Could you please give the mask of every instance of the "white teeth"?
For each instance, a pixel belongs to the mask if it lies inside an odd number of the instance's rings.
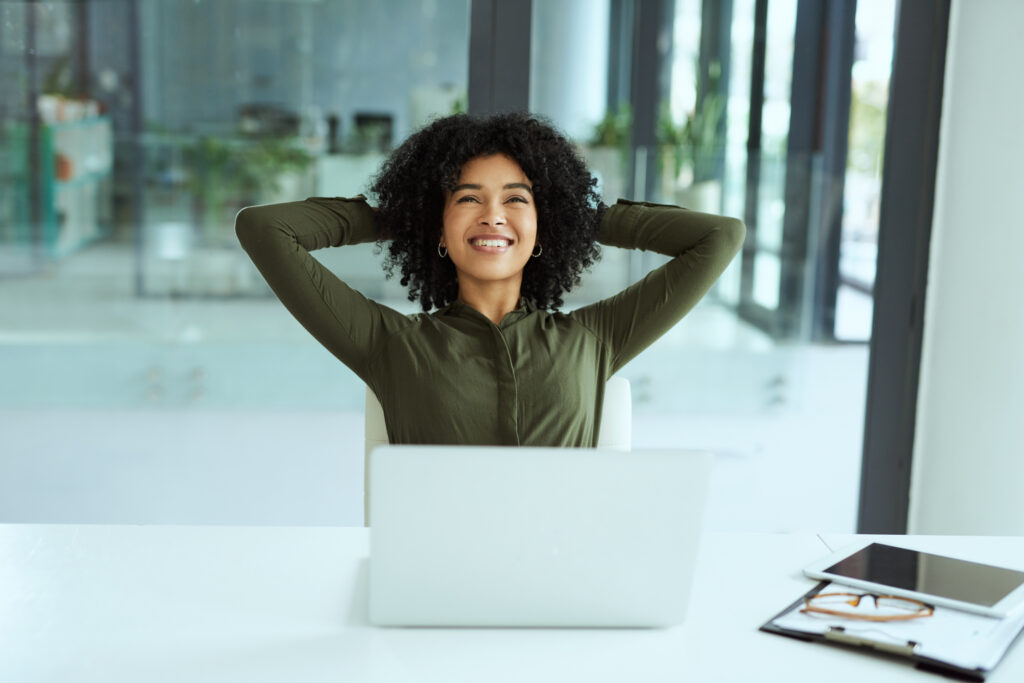
[[[509,240],[491,239],[478,239],[471,242],[476,246],[495,247],[505,247],[509,246]]]

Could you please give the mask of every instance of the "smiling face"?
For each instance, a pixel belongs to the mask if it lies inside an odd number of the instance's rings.
[[[537,235],[537,215],[532,192],[532,184],[518,164],[507,156],[498,154],[473,159],[465,164],[453,190],[446,195],[441,245],[446,247],[458,274],[460,293],[466,287],[476,287],[500,284],[517,290],[521,286],[523,270],[535,247]]]

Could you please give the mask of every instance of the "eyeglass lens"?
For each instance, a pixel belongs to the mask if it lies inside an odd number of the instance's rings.
[[[897,615],[905,615],[920,612],[924,606],[919,602],[894,596],[852,595],[825,594],[816,596],[810,600],[810,606],[828,609],[834,611],[856,613],[870,610],[872,614],[883,616],[888,614]]]

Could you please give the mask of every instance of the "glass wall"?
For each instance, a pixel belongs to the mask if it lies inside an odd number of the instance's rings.
[[[264,285],[234,243],[233,217],[241,206],[315,195],[350,195],[365,191],[366,181],[391,147],[433,115],[465,109],[469,3],[406,2],[366,3],[266,2],[146,3],[142,5],[142,46],[149,77],[144,85],[145,224],[142,253],[143,287],[146,294],[224,295],[264,293]],[[180,42],[160,35],[188,36],[189,44],[203,49],[182,51]],[[360,281],[377,275],[360,269],[353,277]],[[381,51],[380,45],[401,46]]]
[[[782,530],[806,526],[854,529],[860,469],[870,327],[870,289],[859,288],[855,302],[846,295],[850,280],[873,269],[882,137],[892,43],[893,3],[859,3],[855,25],[836,26],[837,18],[810,13],[795,0],[769,0],[761,18],[756,0],[715,3],[677,0],[661,3],[666,14],[658,34],[646,34],[622,18],[636,17],[634,3],[608,3],[608,51],[583,54],[570,48],[578,24],[580,35],[593,35],[593,17],[571,3],[534,2],[531,109],[547,114],[574,137],[601,181],[606,202],[622,197],[677,204],[693,209],[738,216],[748,223],[747,245],[709,295],[686,319],[623,370],[634,390],[634,446],[707,448],[718,455],[712,502],[713,523],[722,527]],[[824,166],[831,153],[822,131],[796,130],[795,137],[814,141],[794,154],[790,138],[795,120],[794,106],[806,107],[807,92],[825,98],[825,68],[809,82],[797,66],[798,11],[803,11],[803,40],[813,39],[821,50],[845,30],[855,34],[846,172]],[[603,259],[578,293],[584,301],[616,292],[665,259],[605,247]],[[640,40],[659,44],[656,146],[635,145],[639,122],[633,117],[649,96],[634,82],[621,87],[622,73],[634,78]],[[609,84],[602,105],[581,113],[562,100],[557,86],[573,74],[591,84]],[[817,336],[811,323],[832,305],[821,292],[830,258],[842,281],[834,306],[835,332]],[[842,259],[826,250],[830,212],[841,214]],[[834,206],[825,200],[836,187],[844,188],[843,202]],[[654,157],[657,183],[644,182]],[[629,50],[615,43],[637,35]],[[580,93],[567,91],[564,99],[578,101]],[[794,294],[793,273],[803,282]]]
[[[149,516],[119,521],[361,523],[363,384],[308,335],[276,301],[233,237],[233,216],[245,204],[362,193],[386,152],[431,116],[467,108],[471,0],[386,0],[370,3],[305,0],[94,0],[87,2],[1,2],[0,7],[0,375],[0,417],[10,453],[0,460],[0,481],[17,482],[0,496],[0,520],[19,521],[14,511],[37,510],[29,521],[70,521],[37,509],[32,486],[58,475],[64,500],[97,513],[86,521],[118,521],[117,509],[147,509]],[[750,230],[744,250],[695,312],[622,371],[633,385],[634,445],[706,448],[718,454],[712,516],[718,528],[788,530],[804,526],[853,531],[859,475],[882,145],[892,44],[893,3],[858,3],[845,172],[826,171],[824,147],[789,158],[797,83],[798,0],[748,0],[714,4],[697,0],[533,0],[530,36],[530,109],[549,117],[577,143],[610,203],[623,196],[742,217]],[[397,282],[385,280],[373,244],[315,253],[356,288],[401,310],[414,311]],[[566,309],[615,293],[666,260],[658,255],[606,248],[601,261],[567,301]],[[807,196],[822,186],[842,189],[840,244],[831,256],[821,202]],[[830,335],[808,332],[829,302],[820,273],[831,264],[839,274]],[[641,4],[662,12],[652,35],[634,25]],[[636,57],[648,59],[656,77],[639,83]],[[794,169],[807,167],[806,191],[797,192]],[[302,500],[286,515],[272,501]],[[93,481],[95,496],[77,481]],[[785,330],[780,315],[798,322]],[[802,223],[792,212],[807,206]]]
[[[849,143],[839,263],[839,281],[834,334],[837,339],[848,341],[865,341],[870,339],[881,190],[882,165],[894,34],[895,0],[884,2],[862,2],[857,4],[856,21],[857,41],[855,48],[852,78]]]
[[[759,165],[758,207],[754,247],[752,298],[754,303],[772,311],[778,308],[782,274],[783,224],[786,204],[785,191],[787,163],[787,145],[790,123],[790,109],[797,0],[773,0],[769,5],[766,46],[764,62],[764,101],[761,119],[761,139]]]
[[[269,290],[235,239],[234,216],[243,205],[363,192],[387,150],[431,117],[465,109],[467,95],[469,1],[393,0],[373,4],[308,0],[95,0],[91,2],[3,2],[0,156],[5,180],[0,198],[0,285],[3,289],[2,332],[23,346],[6,349],[7,370],[26,381],[2,383],[0,405],[8,407],[168,407],[307,406],[326,397],[356,407],[360,398],[335,386],[292,391],[262,383],[252,370],[288,353],[271,344],[298,334],[289,320],[255,315],[256,308],[269,301]],[[371,244],[321,256],[372,296],[403,296],[398,286],[384,281]],[[39,340],[83,340],[55,354],[78,370],[54,373],[49,348]],[[170,366],[185,366],[203,381],[172,382]],[[125,362],[105,367],[112,343]],[[250,345],[231,351],[217,344],[238,338]],[[83,368],[108,370],[99,380]]]
[[[384,0],[377,2],[301,0],[92,0],[70,2],[0,1],[0,305],[0,521],[299,523],[361,524],[362,383],[306,333],[277,302],[233,236],[234,214],[244,205],[319,196],[363,193],[383,154],[431,116],[465,109],[467,100],[470,0]],[[407,306],[398,284],[385,281],[373,244],[316,254],[367,294]]]

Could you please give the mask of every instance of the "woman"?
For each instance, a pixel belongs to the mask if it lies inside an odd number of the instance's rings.
[[[390,443],[550,446],[595,446],[606,380],[682,318],[708,290],[741,246],[745,228],[738,220],[669,207],[622,201],[609,208],[600,203],[592,177],[568,141],[542,121],[523,113],[481,118],[458,115],[436,121],[408,138],[386,161],[371,190],[379,199],[376,211],[363,199],[313,198],[300,202],[246,208],[237,216],[236,229],[240,241],[279,298],[310,333],[369,385],[382,404]],[[408,316],[361,296],[311,257],[310,250],[381,240],[388,241],[388,273],[397,267],[413,301],[418,299],[425,313]],[[611,246],[653,250],[675,258],[617,295],[566,314],[554,310],[599,254],[595,242]]]

